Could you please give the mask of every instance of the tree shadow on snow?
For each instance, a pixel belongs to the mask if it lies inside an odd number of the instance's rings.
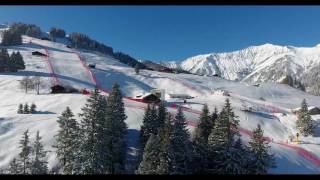
[[[146,91],[149,91],[154,88],[134,78],[129,76],[124,73],[113,70],[111,70],[95,69],[99,71],[95,71],[102,74],[100,75],[102,77],[104,77],[97,80],[100,81],[102,85],[108,84],[110,87],[104,87],[107,88],[111,88],[111,87],[115,82],[119,84],[121,88],[122,87],[127,87],[133,84],[141,88]],[[101,82],[102,79],[103,81],[107,80],[107,83]],[[98,74],[97,77],[99,77],[99,76]],[[112,71],[112,73],[110,72]]]
[[[56,113],[48,111],[37,111],[33,114],[56,114]]]
[[[128,129],[127,132],[127,159],[127,165],[126,169],[128,173],[134,173],[134,170],[137,168],[139,160],[139,153],[141,148],[140,146],[139,137],[140,133],[139,130],[133,129]]]
[[[33,71],[23,70],[24,71],[14,72],[1,72],[0,75],[5,75],[20,76],[32,76],[47,77],[51,77],[51,74],[50,73],[42,72]]]

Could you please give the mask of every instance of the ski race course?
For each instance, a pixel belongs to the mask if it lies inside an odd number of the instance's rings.
[[[9,48],[10,52],[19,50],[25,58],[27,69],[14,76],[10,74],[0,75],[0,86],[3,93],[0,98],[15,97],[0,103],[0,129],[0,147],[9,147],[7,150],[0,149],[0,167],[6,166],[17,152],[18,141],[23,131],[29,129],[32,137],[38,129],[43,137],[44,145],[49,151],[49,166],[54,167],[57,162],[52,144],[54,135],[58,129],[56,119],[66,106],[70,106],[75,114],[79,113],[88,96],[81,94],[49,94],[49,87],[56,85],[68,86],[78,89],[86,89],[92,91],[96,86],[104,96],[109,94],[113,83],[117,82],[123,92],[129,130],[128,153],[131,157],[135,156],[138,150],[137,145],[140,127],[145,109],[147,104],[136,101],[131,97],[148,92],[154,88],[164,89],[169,93],[184,93],[189,94],[195,98],[185,103],[172,99],[168,99],[168,110],[173,116],[177,111],[177,106],[182,107],[191,132],[196,126],[203,104],[208,104],[211,113],[216,106],[220,111],[223,106],[225,99],[229,98],[236,115],[239,115],[240,125],[239,130],[245,143],[252,135],[252,131],[258,123],[262,126],[266,140],[268,140],[275,155],[278,168],[270,169],[270,173],[320,173],[320,147],[315,145],[319,142],[319,137],[312,137],[302,138],[302,142],[309,142],[304,144],[297,144],[287,143],[288,136],[296,133],[294,125],[296,118],[291,109],[298,107],[303,97],[312,105],[319,105],[320,98],[307,94],[284,85],[264,84],[258,88],[238,82],[230,81],[214,77],[208,77],[185,74],[172,74],[145,70],[141,70],[139,75],[135,74],[134,69],[125,65],[110,57],[99,53],[67,48],[64,44],[47,41],[24,36],[24,42],[22,46]],[[42,95],[37,96],[31,92],[27,94],[16,88],[19,79],[26,75],[41,75],[45,80],[42,90]],[[25,102],[36,102],[42,113],[31,115],[16,115],[17,104]],[[47,55],[44,57],[34,57],[30,55],[32,51],[39,51]],[[229,91],[230,97],[215,93],[219,90]],[[243,111],[243,106],[254,107],[254,111]],[[87,66],[92,63],[96,65],[96,69],[91,69]],[[261,101],[260,97],[266,99]]]

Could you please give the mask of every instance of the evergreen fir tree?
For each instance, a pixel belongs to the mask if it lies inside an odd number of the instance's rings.
[[[20,141],[20,145],[21,151],[19,154],[19,159],[21,163],[21,173],[24,174],[28,174],[32,173],[30,171],[31,160],[30,159],[31,152],[31,148],[29,139],[28,130],[23,133],[23,137]]]
[[[252,173],[257,174],[266,174],[269,167],[275,167],[275,163],[273,155],[269,154],[268,151],[270,148],[267,141],[264,139],[263,135],[263,131],[261,128],[260,124],[258,124],[257,129],[253,131],[253,135],[249,143],[249,150],[254,154],[255,160],[253,163],[254,163],[254,169],[251,170]]]
[[[192,143],[192,163],[190,163],[191,165],[192,173],[195,174],[207,174],[207,171],[209,163],[208,157],[209,153],[208,143],[204,141],[199,138],[195,139],[194,139]]]
[[[18,110],[17,113],[19,114],[23,114],[23,104],[19,104]]]
[[[21,70],[25,69],[25,63],[22,56],[19,51],[17,53],[15,52],[12,53],[9,59],[10,59],[10,65],[11,71],[14,71]]]
[[[76,158],[79,152],[78,149],[81,139],[79,139],[79,126],[77,122],[74,118],[74,116],[72,112],[68,106],[65,111],[62,112],[61,116],[59,116],[57,121],[59,125],[60,128],[57,135],[55,135],[56,142],[54,146],[57,150],[56,152],[59,160],[62,166],[64,174],[71,174],[75,173],[76,165]]]
[[[297,128],[303,136],[313,135],[315,125],[314,127],[314,125],[312,119],[308,110],[308,105],[305,99],[304,98],[301,104],[301,108],[298,113],[298,121],[297,119],[296,124]]]
[[[173,130],[172,118],[170,114],[166,114],[165,122],[163,127],[159,129],[160,144],[161,144],[159,156],[159,165],[156,170],[156,174],[170,174],[172,171],[172,163],[173,151],[172,140],[171,142]]]
[[[155,106],[153,105],[148,104],[148,106],[145,112],[143,120],[143,123],[141,127],[140,134],[140,140],[142,147],[144,147],[151,134],[157,134],[158,128],[157,130],[156,124],[157,126],[157,112]]]
[[[80,126],[80,139],[81,141],[79,153],[77,159],[77,163],[80,166],[76,173],[85,174],[100,174],[105,173],[105,162],[107,158],[105,153],[110,153],[105,145],[103,150],[100,149],[102,144],[103,144],[105,139],[107,139],[108,135],[107,133],[102,131],[104,128],[104,124],[106,112],[106,104],[102,101],[103,99],[96,88],[95,90],[87,101],[86,105],[82,108],[82,112],[80,115],[82,118]]]
[[[106,125],[106,133],[107,139],[106,137],[107,151],[110,153],[108,161],[107,170],[108,173],[113,174],[123,173],[125,168],[126,146],[126,140],[127,126],[125,122],[126,117],[125,111],[124,104],[122,100],[122,95],[118,84],[113,84],[112,90],[107,99]]]
[[[151,134],[147,142],[143,152],[143,158],[139,166],[137,173],[140,174],[156,174],[156,170],[159,165],[159,161],[160,145],[160,139],[158,135],[152,134]]]
[[[199,123],[195,131],[195,137],[196,139],[200,139],[205,142],[207,142],[208,138],[209,135],[213,126],[212,118],[210,118],[209,111],[207,104],[205,104],[202,109],[202,112],[200,116]]]
[[[215,124],[211,130],[211,132],[208,138],[208,145],[212,147],[217,146],[228,146],[229,144],[230,124],[227,117],[226,116],[225,109],[223,109],[219,114],[217,120],[216,118]]]
[[[19,163],[17,159],[16,158],[12,158],[14,159],[10,162],[8,172],[10,174],[20,174],[21,172],[21,168]]]
[[[24,115],[25,114],[29,114],[30,112],[29,107],[27,103],[25,103],[23,110]]]
[[[167,114],[167,110],[165,106],[165,102],[160,102],[159,107],[158,105],[157,117],[156,128],[159,129],[163,127],[164,126],[166,117],[168,113]]]
[[[48,163],[46,160],[46,153],[43,148],[43,146],[41,142],[41,138],[39,134],[39,131],[37,131],[36,138],[32,148],[33,150],[34,158],[31,164],[31,174],[46,174],[48,173],[48,169],[47,165]]]
[[[33,102],[32,105],[30,107],[30,113],[33,114],[36,112],[36,106]]]
[[[190,139],[190,135],[187,128],[187,124],[182,110],[180,106],[178,109],[178,113],[176,114],[175,118],[171,140],[171,145],[173,150],[172,155],[172,166],[170,174],[186,174],[190,173],[190,166],[192,153],[191,152],[191,148],[192,148]]]
[[[219,114],[216,120],[210,135],[209,136],[208,140],[209,145],[213,146],[218,144],[224,146],[231,147],[234,143],[236,137],[240,137],[240,135],[238,129],[239,121],[235,115],[232,109],[230,104],[229,99],[226,99],[225,105],[221,112]]]

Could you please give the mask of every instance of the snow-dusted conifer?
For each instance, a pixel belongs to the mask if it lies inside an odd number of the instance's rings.
[[[314,127],[315,127],[313,123],[312,119],[308,110],[308,105],[305,99],[304,98],[301,104],[301,108],[298,113],[298,121],[297,119],[296,124],[297,128],[303,136],[305,136],[312,135],[314,131]]]
[[[19,104],[18,110],[17,113],[19,114],[23,114],[23,104]]]
[[[171,138],[171,146],[173,150],[172,155],[172,162],[171,164],[172,166],[170,174],[186,174],[190,173],[190,166],[192,153],[191,152],[191,148],[192,148],[190,139],[190,135],[187,128],[187,124],[183,112],[181,108],[178,108],[178,112],[175,117],[174,120],[173,130]]]
[[[143,120],[143,123],[141,127],[140,134],[140,139],[142,147],[144,147],[151,134],[157,134],[158,128],[157,130],[156,124],[157,126],[157,113],[156,109],[154,105],[149,105],[148,103],[148,106],[145,112]]]
[[[270,148],[269,144],[263,136],[263,131],[261,128],[260,124],[258,124],[257,129],[256,129],[253,131],[253,135],[249,143],[249,149],[254,155],[255,159],[253,162],[255,165],[252,170],[251,168],[251,173],[258,174],[266,174],[269,167],[275,167],[275,163],[273,155],[268,153],[268,151]]]
[[[25,114],[29,114],[30,113],[29,106],[26,102],[23,108],[23,113]]]
[[[140,174],[156,174],[156,170],[159,165],[159,161],[160,145],[161,147],[159,135],[151,134],[147,142],[143,152],[143,157],[138,169],[137,173]]]
[[[118,84],[113,84],[112,90],[107,99],[106,125],[106,133],[107,139],[106,137],[107,150],[109,154],[107,169],[107,173],[114,174],[123,173],[125,169],[126,145],[126,140],[127,126],[125,122],[126,117],[125,111],[124,104],[122,100],[122,95]]]
[[[31,152],[31,148],[29,139],[28,130],[26,130],[23,134],[23,136],[21,140],[20,139],[20,144],[21,152],[19,154],[19,159],[21,166],[21,173],[24,174],[28,174],[32,173],[30,172],[31,158],[30,160]]]
[[[62,112],[61,116],[59,116],[57,121],[59,125],[60,128],[57,135],[55,135],[56,142],[54,146],[57,150],[56,149],[57,156],[62,166],[63,172],[65,174],[74,174],[76,170],[76,158],[79,152],[78,149],[80,140],[79,137],[79,126],[77,122],[74,118],[74,116],[70,108],[68,106],[65,111]]]
[[[103,99],[96,88],[95,90],[87,101],[86,105],[82,108],[82,112],[79,117],[82,117],[80,127],[80,143],[78,155],[77,160],[77,164],[79,164],[79,168],[76,168],[77,174],[101,174],[105,173],[105,164],[106,157],[101,154],[102,150],[100,149],[102,141],[102,137],[106,137],[107,133],[101,134],[104,124],[100,124],[105,121],[105,112],[106,108],[104,103],[100,101]],[[103,147],[106,149],[102,152],[108,152],[107,147]]]
[[[34,158],[33,159],[31,163],[31,174],[47,174],[48,172],[48,168],[47,164],[48,164],[47,160],[46,153],[43,148],[43,146],[41,142],[41,138],[39,134],[39,131],[37,131],[36,138],[32,149]]]

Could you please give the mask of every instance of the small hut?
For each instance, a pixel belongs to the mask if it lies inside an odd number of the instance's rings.
[[[33,50],[32,55],[39,56],[47,56],[47,55],[42,53],[38,51],[34,51]]]
[[[94,64],[88,64],[88,67],[91,68],[95,69],[96,65]]]
[[[56,86],[52,86],[51,89],[51,93],[53,94],[62,93],[66,93],[66,88],[60,85],[54,85]]]

